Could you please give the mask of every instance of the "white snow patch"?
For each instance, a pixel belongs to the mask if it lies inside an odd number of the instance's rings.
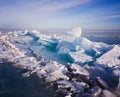
[[[78,74],[82,75],[89,76],[89,72],[84,68],[76,64],[71,64],[70,66],[73,71],[74,74]]]
[[[68,72],[66,67],[57,63],[58,62],[52,61],[48,63],[44,66],[42,67],[41,68],[37,73],[39,77],[43,77],[41,76],[45,77],[46,81],[49,82],[61,79],[62,78],[63,79],[67,79],[68,81],[69,77],[68,78],[65,74]]]
[[[92,57],[87,55],[83,53],[80,52],[82,51],[77,51],[75,52],[69,52],[69,55],[73,58],[76,63],[83,63],[88,62],[93,60]]]
[[[113,48],[114,49],[112,49],[106,53],[101,56],[101,57],[97,59],[97,63],[107,65],[105,66],[111,67],[116,66],[120,66],[120,58],[119,60],[120,54],[120,46],[115,45]]]

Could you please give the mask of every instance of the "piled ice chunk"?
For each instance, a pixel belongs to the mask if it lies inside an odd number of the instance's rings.
[[[114,47],[113,45],[108,45],[104,43],[93,42],[84,37],[81,36],[82,34],[81,28],[79,26],[78,28],[74,28],[70,31],[68,31],[63,35],[61,37],[58,43],[56,50],[57,50],[59,54],[68,54],[72,59],[73,57],[74,62],[80,63],[83,64],[87,62],[90,62],[96,60],[96,58],[100,57],[100,56]]]
[[[16,33],[21,33],[19,32],[12,32],[6,35],[0,35],[0,62],[4,62],[9,63],[14,66],[24,69],[27,69],[29,72],[24,73],[23,76],[30,76],[30,74],[35,73],[41,78],[44,78],[45,81],[56,85],[56,91],[61,91],[64,95],[63,97],[94,97],[103,97],[110,96],[117,97],[116,95],[120,96],[119,92],[117,91],[120,91],[120,51],[119,53],[120,46],[118,45],[108,45],[104,43],[101,43],[93,42],[89,40],[84,37],[81,37],[81,30],[80,28],[76,28],[71,31],[72,32],[68,32],[65,34],[69,36],[64,36],[64,38],[61,37],[61,40],[58,40],[58,44],[55,52],[53,53],[62,54],[67,54],[73,59],[74,59],[75,64],[63,65],[57,62],[50,60],[48,60],[42,57],[39,52],[42,52],[42,49],[40,50],[41,45],[37,44],[31,44],[33,43],[37,43],[38,41],[39,40],[35,40],[35,37],[31,37],[31,33],[30,35],[28,35],[28,31],[24,32],[27,34],[17,34],[16,36]],[[82,66],[79,66],[82,64],[86,62],[92,62],[90,61],[94,61],[93,66],[86,65]],[[37,32],[33,31],[34,35],[38,37],[42,37]],[[46,53],[46,57],[48,54],[52,54],[50,53]],[[31,52],[31,55],[26,54]],[[79,65],[75,63],[80,63],[80,65]],[[22,41],[21,43],[17,41]],[[78,33],[73,33],[73,32],[77,32]]]
[[[74,27],[76,28],[72,28],[71,31],[67,31],[66,33],[71,36],[75,38],[77,37],[81,37],[82,33],[82,29],[79,27]]]

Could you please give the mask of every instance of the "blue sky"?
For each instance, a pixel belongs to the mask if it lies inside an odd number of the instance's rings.
[[[102,29],[100,30],[107,29],[120,29],[120,0],[0,0],[0,29],[16,29],[14,30],[21,29],[32,29],[51,30],[59,30],[70,29],[68,28],[79,26],[83,28],[84,29]]]

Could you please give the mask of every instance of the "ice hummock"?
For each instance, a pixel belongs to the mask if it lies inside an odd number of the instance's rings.
[[[115,48],[115,45],[108,45],[104,43],[100,42],[93,42],[84,37],[82,37],[82,31],[80,27],[77,27],[70,30],[71,31],[66,31],[65,34],[60,36],[43,34],[39,31],[34,30],[30,31],[26,30],[25,31],[21,31],[9,32],[9,35],[15,38],[13,38],[17,46],[23,49],[27,50],[27,48],[35,54],[39,55],[37,56],[42,56],[48,59],[49,59],[60,62],[61,63],[67,64],[68,63],[76,63],[80,65],[80,64],[82,65],[86,63],[93,62],[102,58],[102,62],[104,59],[103,56],[105,56],[105,57],[108,56],[108,55],[106,52],[108,52],[114,48]],[[119,57],[119,53],[118,51],[118,56],[115,57],[118,57],[117,59],[113,58],[112,60],[115,60],[114,59],[116,60],[108,63],[107,62],[109,61],[104,62],[106,61],[103,62],[105,65],[106,63],[110,66],[110,63],[113,64],[112,62],[119,64]],[[112,59],[108,58],[104,60],[108,60],[110,60]],[[26,47],[22,46],[26,44]],[[44,52],[40,52],[41,49]],[[100,60],[98,63],[102,64],[101,63]],[[106,53],[107,55],[106,56],[105,55]],[[113,55],[115,54],[111,54]]]
[[[86,63],[92,62],[96,60],[96,59],[100,57],[105,53],[114,48],[114,45],[108,45],[104,43],[100,42],[93,42],[84,37],[82,37],[82,31],[80,27],[76,28],[71,29],[70,31],[66,31],[65,34],[60,36],[43,34],[39,31],[34,30],[30,31],[26,30],[24,31],[20,31],[10,32],[14,34],[13,35],[15,42],[17,42],[16,45],[20,47],[25,49],[27,48],[31,50],[34,53],[41,56],[41,55],[46,58],[51,59],[55,61],[57,61],[61,63],[67,64],[68,63],[74,63],[74,62],[82,65]],[[25,44],[26,44],[26,48],[23,46],[21,46]],[[41,54],[40,50],[44,51]],[[17,45],[18,44],[19,42],[19,45]],[[31,49],[34,48],[36,49]]]
[[[65,37],[59,36],[60,37],[58,40],[57,36],[53,38],[58,41],[56,47],[54,47],[42,44],[40,39],[43,35],[44,36],[46,37],[41,41],[46,41],[46,40],[51,43],[52,42],[54,43],[52,39],[48,37],[50,35],[44,35],[38,32],[34,31],[30,31],[20,32],[22,31],[15,32],[11,32],[5,35],[0,35],[0,62],[3,63],[3,62],[12,64],[12,66],[18,67],[22,69],[27,69],[29,72],[24,73],[23,76],[29,77],[31,74],[36,73],[40,78],[44,78],[45,82],[49,82],[53,84],[55,83],[56,84],[58,88],[57,89],[62,91],[66,97],[68,96],[71,97],[74,95],[74,97],[79,96],[87,96],[89,97],[93,95],[98,96],[98,97],[102,95],[104,97],[107,95],[112,95],[116,97],[116,95],[119,95],[118,91],[119,91],[120,64],[120,55],[119,51],[120,47],[119,45],[108,45],[104,43],[100,42],[93,42],[84,37],[81,36],[81,29],[79,28],[75,28],[75,29],[68,33],[67,31],[65,35],[62,35]],[[68,57],[72,57],[71,58],[70,60],[74,59],[72,63],[69,63],[69,60],[67,60],[65,65],[61,64],[64,61],[60,59],[67,55],[64,59],[65,61]],[[88,63],[92,61],[92,67],[91,65],[90,67]],[[76,32],[79,34],[71,34],[71,32]],[[84,65],[82,64],[87,63]]]
[[[102,55],[114,47],[113,45],[108,45],[104,43],[100,42],[93,42],[84,37],[80,36],[82,35],[82,32],[80,26],[79,28],[75,28],[71,30],[66,32],[65,35],[63,35],[61,36],[57,46],[56,49],[59,54],[68,54],[68,56],[72,57],[72,58],[74,61],[75,63],[76,61],[84,64],[84,63],[93,61],[95,60]],[[83,52],[81,54],[81,50],[85,52]]]

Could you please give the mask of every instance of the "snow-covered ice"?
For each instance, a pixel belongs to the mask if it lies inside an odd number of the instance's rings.
[[[116,45],[113,47],[113,48],[106,53],[101,56],[101,57],[97,59],[97,61],[99,64],[103,64],[109,67],[114,67],[118,66],[119,68],[120,64],[120,46]]]
[[[69,52],[69,55],[73,58],[75,63],[79,63],[84,64],[82,63],[93,61],[92,57],[83,53],[80,52],[82,51],[77,51],[75,52]]]
[[[0,38],[0,63],[8,63],[15,67],[28,70],[28,72],[24,73],[23,76],[29,77],[31,74],[36,73],[39,77],[44,79],[46,81],[44,82],[55,83],[57,84],[57,89],[61,91],[65,94],[66,97],[78,97],[80,94],[82,97],[86,96],[93,97],[103,95],[102,97],[106,97],[108,96],[115,97],[120,96],[116,91],[119,91],[120,83],[120,46],[118,45],[108,45],[104,43],[100,42],[93,42],[84,37],[82,37],[82,33],[81,28],[77,27],[79,28],[74,28],[70,31],[66,32],[65,35],[60,36],[56,36],[44,35],[39,32],[41,31],[32,30],[34,31],[22,31],[10,32],[6,34],[1,33]],[[67,60],[65,64],[60,64],[64,61],[60,58],[62,58],[65,60],[69,57],[71,57],[71,61],[73,58],[73,62],[71,63]],[[89,66],[89,62],[92,62],[92,66]],[[50,46],[52,45],[56,44],[55,45],[57,46]],[[113,90],[113,93],[109,92]]]

